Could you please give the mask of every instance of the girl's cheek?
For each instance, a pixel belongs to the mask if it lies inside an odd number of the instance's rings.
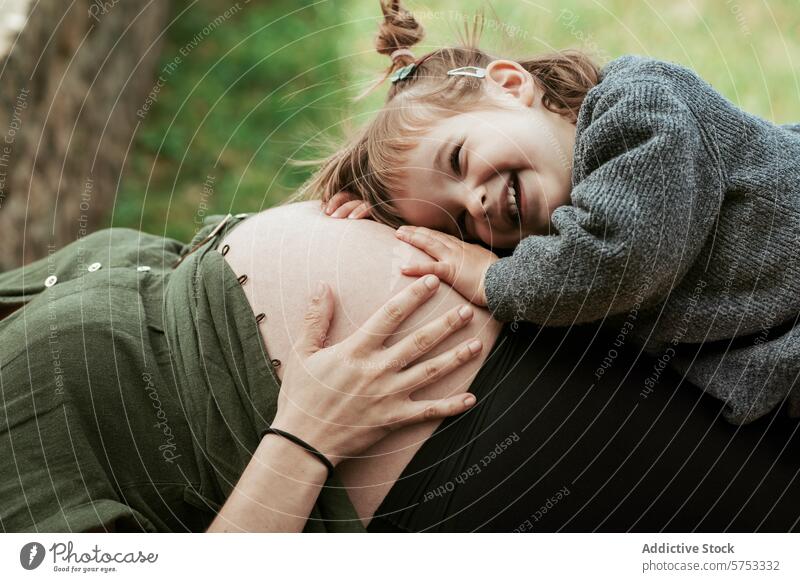
[[[493,245],[491,244],[497,245],[498,236],[501,233],[497,232],[493,232],[493,229],[486,223],[484,223],[479,226],[481,227],[476,228],[476,233],[485,246],[489,247]]]

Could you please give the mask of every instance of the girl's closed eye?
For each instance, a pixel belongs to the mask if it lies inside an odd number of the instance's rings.
[[[464,139],[454,145],[451,151],[450,158],[450,165],[453,172],[456,177],[461,176],[461,166],[460,155],[463,149]],[[466,240],[468,236],[467,232],[466,219],[467,212],[464,208],[458,215],[456,222],[457,232],[454,234],[463,240]]]
[[[462,149],[464,144],[464,139],[454,146],[451,152],[450,159],[450,166],[454,173],[457,177],[461,175],[461,164],[460,157]]]

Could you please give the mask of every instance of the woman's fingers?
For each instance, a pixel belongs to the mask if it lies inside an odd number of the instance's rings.
[[[436,400],[425,400],[415,401],[409,400],[405,411],[400,420],[396,425],[398,428],[402,426],[414,424],[428,420],[438,419],[456,415],[467,411],[475,404],[476,400],[474,395],[467,393],[459,394]]]
[[[308,356],[322,349],[329,329],[334,310],[334,304],[331,290],[326,283],[320,281],[309,303],[303,322],[301,334],[295,345],[295,349],[301,356]]]
[[[335,210],[330,216],[334,218],[345,218],[363,202],[359,200],[351,200],[344,203]]]
[[[442,240],[432,235],[432,231],[426,228],[419,228],[403,226],[396,231],[396,236],[400,239],[422,250],[434,258],[441,259],[446,255],[449,249]]]
[[[449,374],[482,352],[482,343],[476,337],[437,356],[411,366],[399,373],[401,385],[407,386],[407,391],[412,392],[429,384]]]
[[[432,275],[428,275],[412,283],[385,303],[382,307],[368,319],[357,333],[362,341],[368,345],[376,347],[381,347],[389,335],[393,333],[406,318],[424,303],[433,296],[439,285],[439,279]]]
[[[405,362],[406,365],[417,360],[421,356],[428,352],[456,331],[466,326],[473,317],[474,311],[469,305],[462,305],[441,316],[412,333],[388,349],[386,355],[393,361]]]

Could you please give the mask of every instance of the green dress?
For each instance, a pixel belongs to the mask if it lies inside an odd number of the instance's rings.
[[[247,216],[210,217],[190,244],[129,229],[115,228],[93,233],[31,264],[0,275],[0,307],[26,304],[0,321],[0,501],[0,525],[5,532],[158,531],[204,531],[227,499],[257,446],[259,433],[274,417],[280,384],[262,341],[258,327],[270,324],[253,314],[241,284],[217,247],[223,235]],[[325,484],[304,531],[365,531],[337,475]]]

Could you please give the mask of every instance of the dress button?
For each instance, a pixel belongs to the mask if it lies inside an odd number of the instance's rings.
[[[58,280],[56,276],[54,275],[50,275],[52,276],[47,277],[45,281],[44,282],[45,287],[51,287],[56,284],[57,280]]]
[[[151,270],[151,267],[149,266],[138,266],[137,269],[138,272],[146,272]]]
[[[89,265],[88,270],[90,272],[94,272],[100,269],[102,265],[98,262],[96,262]]]

